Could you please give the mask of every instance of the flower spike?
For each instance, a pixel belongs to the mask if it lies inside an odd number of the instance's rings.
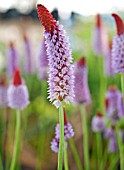
[[[113,13],[112,15],[114,18],[116,23],[117,31],[118,36],[119,35],[123,33],[124,33],[124,27],[122,19],[121,19],[119,15],[118,17],[118,15]]]
[[[49,90],[48,90],[50,102],[52,102],[58,109],[62,101],[66,101],[64,102],[68,104],[68,103],[73,102],[74,92],[73,87],[74,89],[74,82],[73,69],[71,51],[69,42],[65,32],[62,25],[60,25],[58,21],[55,20],[47,9],[42,5],[38,5],[37,8],[39,19],[41,23],[44,27],[45,44],[47,49],[46,48],[49,64],[49,81],[48,79],[49,86]]]

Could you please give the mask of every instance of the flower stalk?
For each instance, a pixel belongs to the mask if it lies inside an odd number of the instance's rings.
[[[81,114],[82,120],[83,136],[83,142],[84,156],[84,164],[85,170],[90,170],[90,166],[88,165],[90,165],[89,156],[89,148],[88,150],[89,147],[88,142],[89,144],[88,139],[88,129],[87,118],[85,108],[85,106],[84,106],[80,109],[82,110]]]
[[[120,163],[120,170],[123,170],[124,168],[124,158],[123,157],[124,153],[124,149],[121,137],[119,132],[119,128],[117,123],[116,126],[116,134],[119,151]]]
[[[68,163],[68,157],[67,153],[66,142],[64,140],[64,164],[65,170],[69,170]]]
[[[21,122],[20,111],[18,110],[16,110],[16,127],[15,136],[14,149],[12,161],[11,163],[10,170],[15,170],[15,167],[17,159],[19,145],[20,135],[20,130]]]
[[[65,144],[64,137],[64,116],[62,103],[59,108],[59,113],[60,127],[60,141],[59,145],[58,160],[58,170],[62,170],[63,161],[63,157],[64,145],[65,145],[64,142]]]
[[[73,155],[76,163],[77,165],[78,170],[83,170],[83,167],[78,153],[74,142],[72,138],[69,139],[69,144]]]

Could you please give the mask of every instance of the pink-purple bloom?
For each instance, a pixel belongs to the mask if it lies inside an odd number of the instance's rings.
[[[112,67],[112,43],[110,40],[109,44],[109,48],[108,53],[106,53],[104,60],[105,58],[104,63],[104,69],[105,75],[110,76],[112,76],[114,73],[114,71]]]
[[[88,81],[87,78],[88,80],[87,76],[88,78],[88,73],[86,65],[86,60],[83,56],[79,61],[75,63],[74,72],[75,79],[74,86],[74,91],[75,95],[74,100],[75,104],[87,104],[87,105],[91,103],[91,99],[90,92],[88,85]]]
[[[70,138],[74,136],[74,132],[72,126],[68,121],[64,126],[64,136],[65,140]],[[59,139],[60,137],[60,124],[57,124],[55,130],[56,128],[56,138]]]
[[[0,80],[0,108],[6,107],[7,105],[7,89],[5,79],[3,76]]]
[[[111,126],[105,130],[104,134],[104,138],[108,138],[109,139],[108,152],[110,153],[118,151],[117,150],[117,143],[115,131],[115,126]]]
[[[106,94],[106,98],[105,102],[106,106],[106,114],[110,119],[112,123],[114,123],[119,120],[123,115],[124,117],[124,107],[122,95],[120,91],[114,86],[110,86]]]
[[[93,32],[93,47],[95,54],[99,56],[99,55],[103,55],[104,56],[108,53],[109,47],[108,41],[108,37],[105,27],[103,25],[102,20],[100,14],[97,14],[96,17],[96,25]]]
[[[104,138],[112,138],[116,137],[115,134],[115,126],[110,126],[109,128],[105,129],[104,134]]]
[[[65,141],[68,139],[73,137],[74,136],[74,132],[72,126],[67,120],[65,109],[64,110],[64,137]],[[56,126],[55,131],[55,135],[51,143],[51,148],[54,152],[58,152],[59,147],[60,133],[60,125],[59,122]],[[67,143],[66,141],[66,145],[67,147]]]
[[[42,5],[37,5],[38,16],[39,16],[40,21],[44,27],[45,30],[44,31],[45,43],[47,48],[47,52],[49,63],[49,81],[48,79],[49,84],[49,88],[48,93],[49,91],[49,96],[50,102],[51,102],[58,108],[61,104],[62,101],[66,101],[64,102],[69,103],[73,101],[74,93],[73,89],[74,87],[74,82],[73,69],[71,52],[68,39],[64,30],[63,31],[63,26],[59,24],[59,22],[55,20],[46,8]]]
[[[8,106],[14,109],[17,109],[22,110],[27,107],[27,106],[29,103],[29,97],[28,90],[26,86],[22,81],[19,70],[17,69],[16,69],[13,77],[13,81],[8,88],[7,94],[8,98]]]
[[[95,132],[103,132],[106,126],[106,119],[101,112],[99,112],[93,117],[92,122],[92,130]]]
[[[116,22],[117,31],[117,35],[115,35],[114,39],[113,37],[112,52],[112,66],[115,74],[116,73],[120,73],[118,72],[124,73],[124,25],[122,19],[116,14],[112,14],[112,15],[114,18]]]
[[[117,145],[117,141],[115,137],[111,138],[109,140],[108,148],[108,152],[111,153],[116,152],[118,149]]]
[[[52,138],[54,139],[51,141],[51,150],[57,153],[59,149],[59,139],[55,137],[56,138]]]
[[[13,42],[10,42],[8,50],[7,59],[7,74],[11,77],[13,77],[15,69],[17,68],[19,63],[18,62],[19,58],[18,53]]]
[[[38,70],[38,75],[39,79],[41,79],[46,80],[48,77],[48,59],[46,50],[47,50],[45,43],[45,39],[44,38],[40,45],[38,56],[37,62]]]
[[[34,65],[32,51],[32,46],[30,41],[26,35],[24,37],[24,53],[25,51],[24,56],[25,54],[24,59],[25,57],[24,62],[24,69],[25,73],[33,74],[32,73],[34,72]]]

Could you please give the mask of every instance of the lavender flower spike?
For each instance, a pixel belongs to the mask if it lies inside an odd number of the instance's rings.
[[[114,123],[119,120],[123,115],[124,117],[124,105],[121,92],[114,86],[110,86],[106,94],[106,114],[110,119],[112,123]]]
[[[91,103],[91,98],[89,88],[88,86],[87,73],[86,60],[83,56],[76,64],[75,62],[75,66],[74,73],[75,77],[74,90],[75,96],[74,100],[75,104],[87,104],[87,105]]]
[[[110,126],[112,127],[107,128],[104,133],[104,138],[108,138],[109,140],[108,151],[109,153],[114,152],[118,151],[117,150],[117,144],[115,130],[115,126]]]
[[[115,134],[115,126],[110,126],[109,128],[105,129],[104,134],[104,138],[115,138],[116,137]]]
[[[45,31],[44,30],[45,41],[47,49],[47,53],[49,62],[49,92],[49,96],[50,102],[51,102],[58,108],[61,104],[62,101],[65,101],[67,103],[69,103],[73,101],[74,93],[73,89],[74,87],[74,82],[73,69],[71,52],[69,45],[68,39],[64,30],[63,31],[63,26],[59,24],[60,23],[56,21],[49,12],[43,5],[38,4],[37,7],[38,14],[40,22],[41,22],[44,27]]]
[[[109,48],[108,52],[105,56],[104,65],[104,69],[105,75],[109,76],[113,76],[114,72],[112,66],[112,52],[111,54],[112,48],[112,41],[109,41]]]
[[[18,54],[13,42],[10,42],[8,51],[7,60],[7,72],[10,77],[13,77],[15,69],[18,67]]]
[[[93,32],[93,48],[96,55],[104,55],[104,56],[108,53],[109,47],[108,41],[108,37],[105,27],[104,28],[102,21],[101,16],[102,15],[98,14],[96,16],[96,25]]]
[[[8,92],[8,104],[11,108],[16,109],[22,110],[23,109],[29,104],[29,97],[27,88],[25,84],[23,84],[20,74],[19,70],[17,69],[16,68],[14,75],[12,84],[9,86],[8,90],[7,94]]]
[[[104,116],[103,116],[101,112],[98,112],[97,115],[94,116],[92,120],[92,130],[95,132],[103,132],[103,131],[105,128],[106,124],[106,120]]]
[[[117,152],[118,148],[117,147],[117,142],[115,137],[113,138],[111,138],[109,139],[108,152],[111,153]]]
[[[24,71],[27,73],[32,74],[34,71],[34,66],[32,52],[31,42],[30,41],[26,35],[24,35],[24,47],[25,55],[24,53],[25,57],[24,66]]]
[[[124,44],[123,46],[124,42],[124,25],[122,19],[116,14],[112,14],[112,15],[114,18],[116,22],[117,31],[117,35],[113,38],[112,51],[112,66],[115,74],[116,73],[124,73]]]
[[[7,106],[7,89],[6,84],[5,77],[1,77],[3,78],[0,78],[0,108],[4,108],[3,107]]]
[[[66,140],[73,137],[74,136],[74,132],[71,124],[67,121],[67,118],[66,113],[64,108],[64,136],[65,140]],[[60,137],[60,124],[58,123],[56,127],[55,134],[56,134],[56,138],[59,139]]]
[[[37,62],[38,70],[38,75],[39,79],[45,79],[45,81],[48,77],[48,59],[46,49],[45,43],[45,39],[44,38],[40,45],[38,56]]]

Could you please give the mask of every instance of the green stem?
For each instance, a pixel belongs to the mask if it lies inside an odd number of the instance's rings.
[[[68,165],[68,158],[67,153],[66,142],[64,142],[64,164],[65,170],[69,170]]]
[[[116,165],[117,167],[117,163],[119,159],[118,155],[115,155],[113,159],[111,160],[110,165],[108,169],[109,170],[114,170],[115,168],[116,167],[117,169]]]
[[[119,150],[120,164],[120,170],[124,170],[124,158],[123,160],[124,153],[123,155],[124,151],[124,150],[122,141],[119,130],[120,130],[117,126],[116,124],[116,133],[118,145]]]
[[[100,170],[104,170],[106,166],[108,155],[108,150],[107,152],[108,146],[108,144],[106,144],[105,147],[102,160],[101,161],[100,166]]]
[[[0,170],[3,170],[3,166],[1,154],[0,156]]]
[[[84,162],[85,170],[89,170],[90,169],[90,165],[89,167],[90,164],[89,159],[89,151],[88,147],[89,149],[88,142],[88,128],[87,121],[87,117],[84,106],[82,107],[83,111],[81,113],[82,120],[83,134],[83,143],[84,157]]]
[[[100,164],[102,159],[102,141],[101,134],[102,133],[98,132],[97,131],[96,136],[97,150],[97,164],[98,170],[100,168]]]
[[[16,112],[16,125],[15,138],[14,149],[13,156],[10,168],[10,170],[14,170],[15,168],[16,163],[17,159],[18,148],[19,146],[20,132],[20,122],[21,124],[20,116],[20,112],[18,109]]]
[[[74,157],[75,161],[77,165],[78,170],[83,170],[83,167],[79,156],[74,142],[72,138],[69,139],[69,144]]]
[[[44,147],[46,135],[45,134],[46,134],[45,131],[43,135],[43,131],[42,133],[40,133],[38,145],[37,161],[36,170],[42,170],[43,157],[44,153],[43,155],[44,149],[43,149]],[[46,104],[47,92],[46,94],[47,90],[47,82],[45,81],[43,81],[41,85],[41,92],[43,95],[42,101],[42,105],[41,112],[45,112],[46,110]],[[43,118],[40,114],[39,119],[41,123],[43,119]],[[42,129],[42,124],[40,124],[40,132]]]
[[[124,152],[124,148],[122,140],[119,134],[119,130],[118,133],[118,141],[121,141],[117,143],[119,143],[120,159],[120,170],[122,170],[124,167],[124,157],[123,159]],[[124,102],[124,74],[121,74],[121,86],[122,92],[123,100]]]
[[[121,87],[123,99],[124,101],[124,75],[122,73],[121,75]]]
[[[62,170],[63,158],[64,144],[64,119],[63,108],[62,103],[59,108],[59,114],[60,128],[60,141],[59,146],[58,161],[58,170]]]
[[[4,132],[4,138],[3,142],[4,154],[5,165],[5,169],[7,170],[9,166],[8,159],[9,158],[8,155],[10,154],[7,153],[8,149],[7,147],[8,143],[8,130],[9,118],[10,112],[9,114],[7,108],[5,108],[4,111],[4,117],[5,115],[4,120],[4,125],[5,123]]]
[[[99,85],[100,83],[99,96],[99,103],[100,109],[103,113],[104,111],[104,103],[103,105],[104,101],[104,97],[106,86],[106,81],[103,70],[103,57],[99,57],[98,59],[99,61],[98,65],[99,63],[99,83],[100,81]]]

